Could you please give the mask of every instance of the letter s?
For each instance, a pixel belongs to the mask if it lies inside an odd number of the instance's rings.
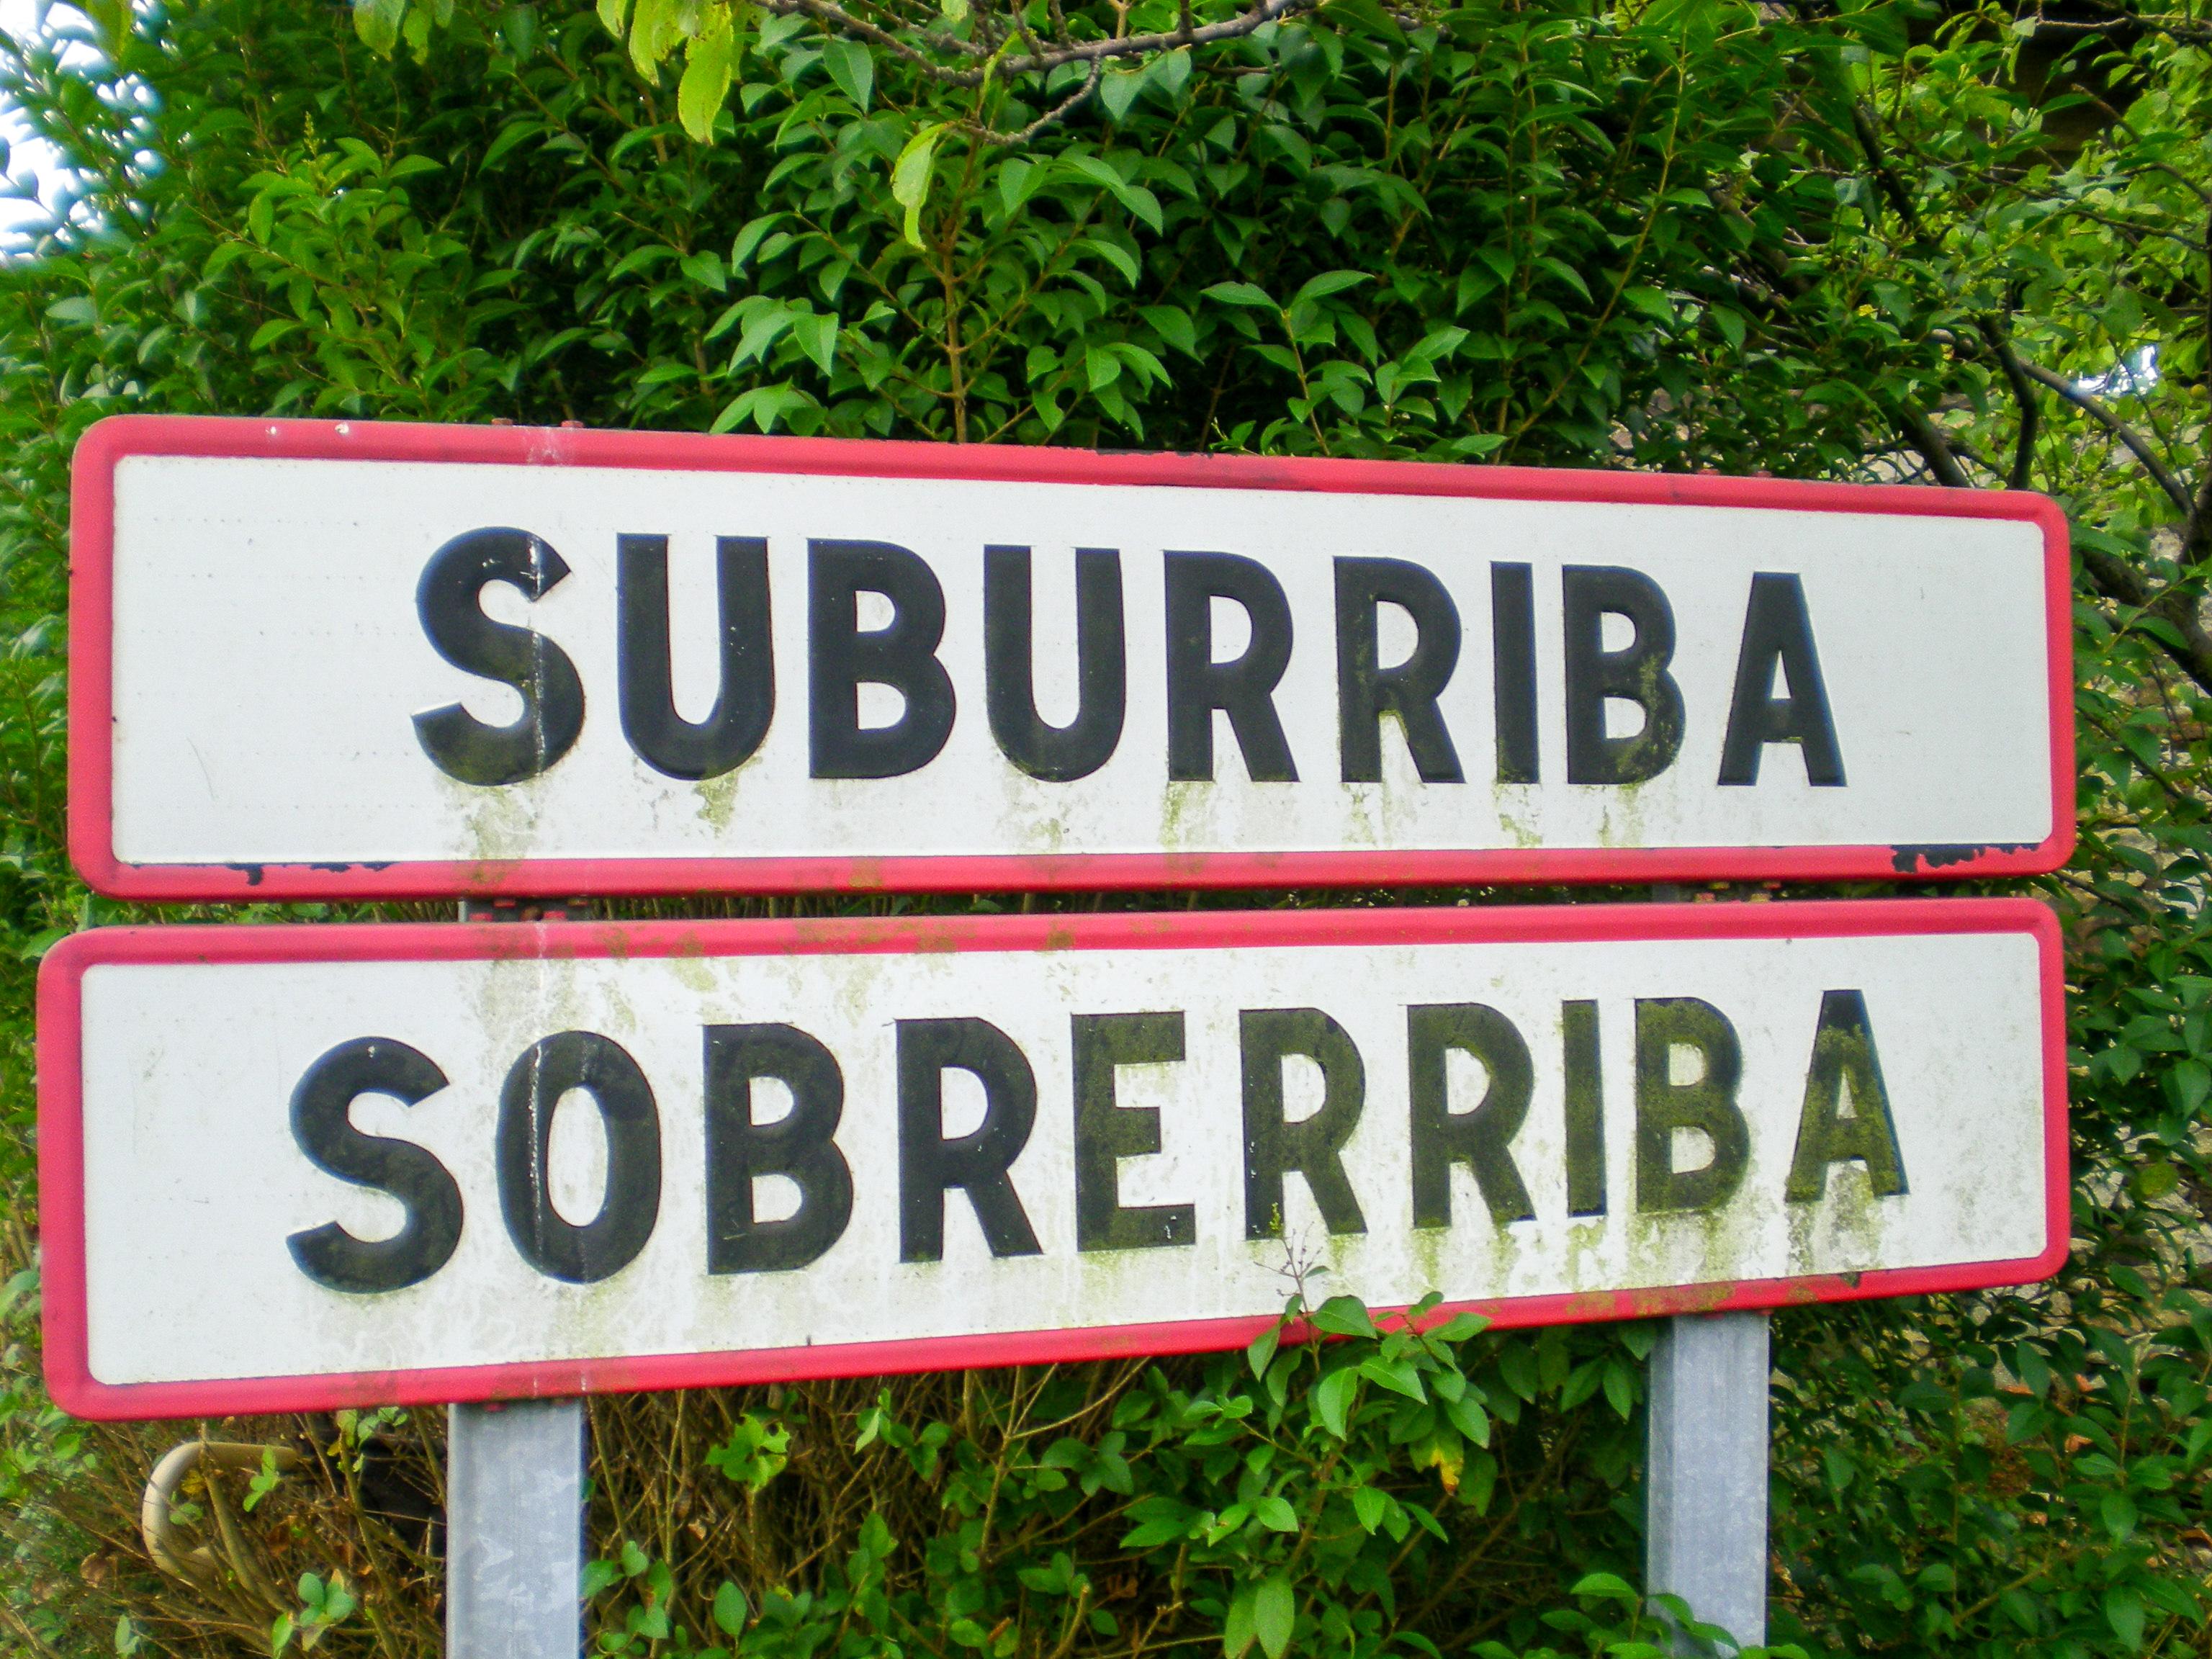
[[[483,786],[514,784],[544,773],[568,751],[581,731],[585,711],[583,687],[573,662],[557,645],[533,630],[494,621],[480,608],[481,590],[494,581],[509,582],[533,600],[541,598],[570,574],[565,560],[543,539],[520,529],[492,527],[470,531],[448,541],[431,556],[418,585],[416,604],[424,632],[442,659],[455,667],[511,686],[523,699],[523,713],[505,726],[488,726],[456,702],[412,717],[422,748],[441,769],[459,781]]]
[[[365,1093],[388,1094],[409,1107],[447,1086],[447,1078],[421,1052],[395,1039],[368,1037],[341,1043],[318,1058],[304,1074],[290,1098],[290,1122],[295,1142],[318,1169],[346,1181],[386,1192],[406,1206],[406,1221],[396,1236],[380,1241],[361,1241],[334,1222],[293,1234],[287,1242],[295,1261],[311,1279],[331,1289],[363,1294],[401,1289],[427,1279],[446,1264],[458,1244],[463,1223],[463,1201],[454,1178],[429,1151],[410,1142],[368,1135],[352,1126],[349,1113],[354,1099]]]

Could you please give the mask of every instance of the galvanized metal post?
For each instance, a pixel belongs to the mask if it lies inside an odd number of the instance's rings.
[[[450,1407],[447,1479],[447,1659],[577,1659],[582,1647],[584,1416],[580,1401],[559,1400]]]
[[[1663,1326],[1647,1368],[1648,1415],[1646,1592],[1681,1597],[1696,1622],[1721,1627],[1741,1645],[1761,1644],[1765,1640],[1770,1354],[1768,1316],[1762,1311],[1672,1317]],[[1712,1650],[1686,1632],[1675,1632],[1676,1653],[1702,1656]],[[1655,902],[1679,902],[1683,890],[1672,884],[1652,887]]]
[[[1677,1316],[1665,1322],[1648,1367],[1647,1592],[1680,1596],[1697,1621],[1723,1627],[1741,1644],[1763,1644],[1766,1637],[1769,1324],[1764,1311]],[[1676,1651],[1703,1655],[1711,1650],[1678,1632]]]
[[[578,1659],[583,1647],[581,1582],[584,1558],[585,1416],[582,1402],[573,1399],[450,1406],[447,1489],[446,1659]],[[462,902],[462,920],[525,920],[518,907]]]

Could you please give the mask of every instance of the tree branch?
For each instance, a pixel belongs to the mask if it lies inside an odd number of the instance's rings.
[[[2157,617],[2172,628],[2179,641],[2160,639],[2158,642],[2201,689],[2212,693],[2212,639],[2200,622],[2195,600],[2172,586],[2154,592],[2145,577],[2124,560],[2104,550],[2077,544],[2075,550],[2094,584],[2106,597],[2142,614]]]
[[[2185,515],[2191,514],[2194,504],[2191,493],[2156,454],[2148,440],[2134,427],[2117,416],[2097,397],[2079,388],[2069,380],[2027,360],[2016,358],[2025,374],[2083,410],[2127,447],[2147,469],[2177,510]]]
[[[2200,459],[2198,486],[2186,514],[2181,533],[2181,561],[2185,567],[2196,565],[2212,556],[2212,454]],[[2204,297],[2203,326],[2208,345],[2212,345],[2212,281],[2208,281]],[[2212,211],[2208,213],[2203,244],[2209,271],[2212,271]]]
[[[1914,449],[1923,458],[1939,483],[1948,488],[1969,489],[1973,487],[1948,442],[1929,416],[1915,408],[1907,406],[1901,416],[1901,424]]]
[[[2020,410],[2020,426],[2008,488],[2017,490],[2029,488],[2033,447],[2039,431],[2040,410],[2034,384],[2011,344],[2003,323],[1995,319],[1984,319],[1978,325],[1998,357]]]
[[[1106,61],[1242,39],[1264,27],[1315,9],[1322,0],[1261,0],[1234,17],[1193,28],[1186,18],[1173,29],[1140,35],[1065,43],[969,70],[942,65],[887,31],[859,18],[833,0],[755,0],[763,10],[775,15],[806,16],[852,37],[887,47],[944,85],[972,89],[990,80],[1006,81],[1046,72],[1071,63],[1101,65]],[[933,34],[926,38],[929,45],[958,49],[972,58],[978,54],[974,44]]]

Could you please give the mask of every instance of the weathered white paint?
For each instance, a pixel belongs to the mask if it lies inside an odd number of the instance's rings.
[[[126,455],[115,472],[112,850],[125,863],[251,864],[596,859],[1463,849],[2036,844],[2053,830],[2045,574],[2041,527],[2025,520],[1230,489],[445,464]],[[940,656],[955,682],[959,715],[944,752],[908,776],[874,781],[810,781],[806,738],[805,543],[809,537],[889,539],[923,555],[945,587],[949,616]],[[410,715],[458,700],[487,721],[513,718],[514,694],[447,665],[424,638],[414,588],[430,553],[460,532],[504,524],[545,537],[574,572],[534,605],[504,586],[487,591],[489,611],[556,640],[582,672],[587,719],[575,750],[532,782],[488,789],[446,778],[417,745]],[[631,754],[616,713],[615,541],[623,532],[670,536],[678,709],[700,719],[714,696],[713,538],[756,534],[769,540],[778,708],[764,746],[734,773],[696,784],[664,777]],[[1276,700],[1301,781],[1255,786],[1217,714],[1217,782],[1167,781],[1161,552],[1169,549],[1235,552],[1265,562],[1288,590],[1297,645]],[[981,550],[989,542],[1035,546],[1040,710],[1061,721],[1075,709],[1073,550],[1094,545],[1123,550],[1129,654],[1127,715],[1119,750],[1101,771],[1068,784],[1030,780],[998,754],[984,717]],[[1457,672],[1440,702],[1468,781],[1423,786],[1392,724],[1379,784],[1339,781],[1332,558],[1401,557],[1431,568],[1452,592],[1466,630]],[[1624,563],[1653,576],[1673,601],[1688,736],[1670,770],[1636,787],[1565,782],[1559,567]],[[1751,576],[1762,570],[1802,574],[1849,781],[1814,788],[1793,746],[1771,746],[1755,787],[1716,784]],[[1543,782],[1494,784],[1489,567],[1496,560],[1534,566]],[[864,720],[894,718],[896,693],[865,693]],[[1240,617],[1230,616],[1216,652],[1231,655]]]
[[[105,1384],[342,1373],[963,1336],[1268,1314],[1289,1292],[1285,1244],[1243,1237],[1237,1011],[1314,1006],[1349,1030],[1367,1066],[1366,1111],[1345,1156],[1370,1231],[1330,1239],[1297,1176],[1285,1194],[1288,1243],[1326,1272],[1309,1289],[1401,1305],[1432,1289],[1459,1301],[2029,1258],[2046,1248],[2045,1051],[2037,939],[2025,933],[1935,933],[1871,937],[652,957],[560,961],[95,963],[83,979],[83,1125],[90,1373]],[[657,1092],[665,1167],[657,1231],[628,1268],[593,1286],[554,1283],[524,1263],[502,1229],[491,1155],[499,1083],[527,1043],[570,1027],[604,1032],[635,1055]],[[858,1191],[849,1229],[822,1260],[799,1272],[713,1278],[704,1269],[701,1055],[706,1023],[795,1023],[836,1053],[848,1087],[840,1142]],[[949,1194],[945,1261],[899,1261],[893,1059],[897,1018],[987,1017],[1021,1045],[1038,1079],[1036,1127],[1012,1174],[1043,1254],[994,1261],[962,1194]],[[286,1103],[302,1071],[334,1044],[372,1034],[414,1044],[447,1072],[451,1086],[410,1109],[371,1096],[353,1107],[357,1127],[426,1146],[456,1175],[467,1209],[458,1253],[412,1289],[367,1297],[318,1287],[290,1260],[286,1237],[334,1219],[366,1238],[398,1226],[396,1203],[319,1172],[290,1138]],[[1526,1036],[1537,1067],[1534,1105],[1513,1148],[1539,1216],[1507,1229],[1492,1224],[1466,1171],[1455,1171],[1452,1229],[1415,1233],[1408,1199],[1405,1008],[1443,1000],[1492,1003]],[[1636,998],[1702,997],[1728,1015],[1741,1039],[1752,1164],[1738,1197],[1713,1216],[1638,1216],[1634,1206],[1632,1044]],[[1159,1108],[1164,1150],[1121,1164],[1122,1202],[1195,1204],[1195,1246],[1080,1255],[1073,1249],[1070,1014],[1185,1010],[1188,1060],[1121,1073],[1121,1103]],[[1861,1165],[1838,1165],[1821,1203],[1783,1200],[1822,991],[1862,989],[1892,1102],[1910,1193],[1871,1199]],[[1565,1216],[1559,1006],[1565,999],[1600,1001],[1611,1213],[1581,1222]],[[969,1128],[957,1073],[948,1085],[947,1133]]]

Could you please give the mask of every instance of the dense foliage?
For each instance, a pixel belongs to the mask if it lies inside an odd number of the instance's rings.
[[[1738,4],[1716,0],[1487,0],[1391,9],[1346,0],[1233,37],[967,84],[854,29],[869,13],[763,4],[726,46],[727,85],[683,90],[713,9],[655,2],[650,52],[581,3],[369,9],[381,57],[332,14],[272,0],[98,1],[5,56],[0,86],[82,173],[82,199],[0,276],[0,1253],[1,1652],[421,1654],[434,1650],[441,1424],[427,1413],[204,1425],[211,1437],[303,1447],[307,1463],[188,1483],[173,1520],[208,1555],[182,1579],[156,1572],[137,1540],[137,1493],[154,1455],[198,1429],[73,1425],[40,1394],[29,1006],[33,963],[58,934],[118,916],[75,884],[61,851],[67,454],[90,420],[119,409],[586,423],[1882,477],[2055,492],[2076,526],[2081,852],[2045,892],[2071,940],[2076,1255],[2054,1287],[1777,1316],[1775,1634],[1834,1653],[2112,1654],[2194,1650],[2207,1638],[2212,1386],[2212,937],[2204,908],[2212,652],[2199,601],[2212,537],[2206,393],[2212,27],[2188,12]],[[1636,1650],[1642,1328],[1378,1334],[1319,1279],[1309,1294],[1345,1340],[1216,1358],[595,1401],[592,1626],[604,1653],[840,1659],[962,1649],[1003,1659],[1255,1648],[1267,1655]],[[1167,0],[1036,6],[1063,42],[1173,32],[1190,14]],[[991,29],[1002,8],[945,4],[938,59]],[[1241,902],[1418,902],[1492,895],[1356,894]]]

